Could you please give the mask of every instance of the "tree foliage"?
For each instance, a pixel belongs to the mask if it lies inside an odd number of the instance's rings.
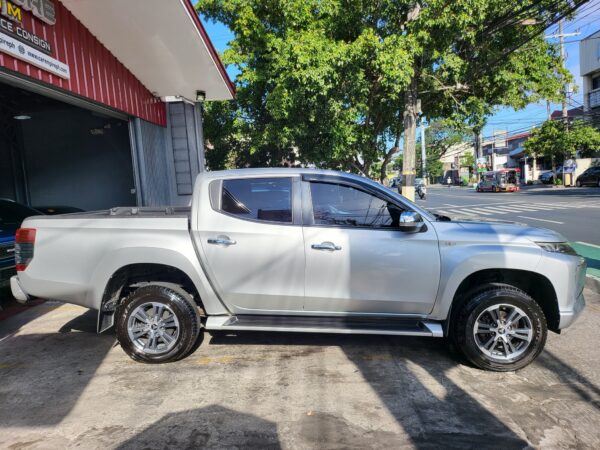
[[[445,118],[455,124],[481,125],[483,118],[500,104],[519,108],[542,98],[559,100],[562,80],[568,75],[561,71],[556,48],[546,42],[539,32],[574,5],[570,0],[524,0],[517,3],[497,0],[429,0],[420,4],[412,0],[199,0],[196,9],[210,19],[220,21],[229,27],[235,35],[223,57],[225,64],[234,64],[239,71],[236,81],[238,98],[227,106],[210,106],[207,110],[206,136],[214,148],[209,159],[212,168],[233,165],[280,165],[297,156],[298,162],[358,172],[371,176],[376,161],[382,178],[388,164],[399,151],[407,115],[416,120],[418,98],[422,114],[430,119]],[[414,164],[414,131],[412,127],[405,137]],[[536,25],[523,25],[523,19],[534,19]]]
[[[566,158],[574,158],[578,152],[580,157],[591,157],[594,152],[600,151],[600,132],[590,124],[582,120],[576,120],[571,123],[559,120],[550,120],[543,123],[541,127],[533,130],[529,139],[524,143],[524,147],[529,155],[538,157],[543,156],[552,158],[552,160]]]
[[[462,124],[457,124],[452,121],[444,120],[436,120],[428,125],[425,131],[426,157],[426,171],[428,176],[435,179],[443,175],[443,165],[439,158],[444,156],[447,151],[454,146],[471,139],[470,130]],[[417,173],[420,177],[424,176],[422,169],[422,159],[421,152],[417,150],[416,157],[416,168]],[[417,142],[420,148],[420,138]]]

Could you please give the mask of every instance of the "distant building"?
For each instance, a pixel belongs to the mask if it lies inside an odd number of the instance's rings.
[[[576,119],[580,119],[584,118],[584,107],[577,107],[568,110],[567,115],[570,123],[571,122]],[[554,110],[551,115],[551,120],[562,120],[562,110]]]
[[[525,132],[503,137],[501,140],[497,135],[494,140],[484,141],[482,145],[483,156],[487,158],[490,170],[497,170],[507,168],[519,167],[521,164],[521,159],[524,155],[523,143],[529,138],[530,132]]]
[[[600,128],[600,30],[579,41],[580,43],[580,71],[583,81],[583,88],[584,110],[585,117],[592,121]]]
[[[472,143],[468,142],[464,142],[451,146],[440,158],[441,163],[442,161],[443,173],[444,173],[442,178],[444,182],[450,177],[453,183],[457,183],[464,177],[469,177],[470,173],[471,167],[463,166],[461,161],[464,156],[474,154],[474,147]]]

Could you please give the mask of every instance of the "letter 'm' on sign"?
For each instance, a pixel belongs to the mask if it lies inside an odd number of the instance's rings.
[[[7,5],[7,12],[8,16],[13,17],[15,21],[21,22],[22,20],[21,9],[12,5],[13,4],[9,3]]]
[[[5,0],[0,0],[0,13],[11,20],[20,23],[22,20],[22,14],[20,8]]]

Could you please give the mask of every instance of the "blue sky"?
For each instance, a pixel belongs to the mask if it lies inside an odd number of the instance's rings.
[[[579,36],[565,38],[566,60],[567,67],[574,76],[574,81],[579,91],[572,94],[569,103],[570,108],[579,106],[583,104],[583,97],[579,72],[579,40],[595,32],[600,30],[600,0],[592,0],[581,8],[574,20],[566,23],[564,29],[564,33],[580,32]],[[512,134],[528,130],[532,127],[541,124],[547,117],[547,110],[546,101],[538,104],[532,104],[522,110],[517,111],[507,108],[500,109],[495,115],[489,118],[488,124],[483,133],[484,137],[491,137],[494,131],[507,131]],[[214,45],[220,53],[227,48],[229,41],[233,39],[233,33],[223,24],[210,22],[202,19],[208,33]],[[235,68],[229,66],[228,72],[233,80],[237,72]],[[552,26],[545,34],[550,35],[557,32],[558,26]],[[551,110],[557,110],[561,108],[561,104],[551,105]]]

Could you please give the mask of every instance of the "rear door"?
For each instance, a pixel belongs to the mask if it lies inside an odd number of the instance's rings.
[[[221,299],[235,314],[274,314],[302,310],[304,293],[304,273],[305,265],[299,190],[299,178],[279,176],[275,177],[243,177],[212,181],[210,186],[211,194],[211,207],[202,218],[198,238],[206,259],[205,269],[214,287]]]
[[[400,214],[409,207],[390,201],[386,196],[364,190],[359,186],[332,181],[303,181],[303,195],[305,223],[304,228],[306,263],[305,314],[317,314],[321,312],[340,314],[427,314],[432,310],[436,297],[440,275],[440,258],[437,236],[432,226],[426,227],[422,232],[410,233],[400,231],[398,225]]]

